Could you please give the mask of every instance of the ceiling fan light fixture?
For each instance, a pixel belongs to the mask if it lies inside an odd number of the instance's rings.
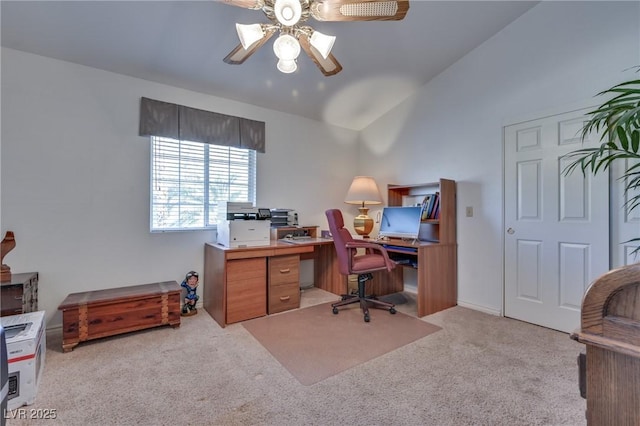
[[[298,23],[301,17],[302,13],[302,9],[301,4],[299,0],[276,0],[274,6],[274,13],[278,22],[285,26],[292,26]]]
[[[280,59],[277,64],[277,69],[282,72],[285,73],[292,73],[297,70],[297,64],[295,60],[286,60]]]
[[[321,54],[324,59],[326,59],[330,53],[335,41],[336,37],[323,34],[318,31],[314,31],[310,38],[310,44]]]
[[[275,41],[273,45],[274,53],[280,60],[291,61],[295,60],[299,56],[301,48],[298,40],[294,37],[288,34],[281,34]]]
[[[236,23],[236,27],[238,36],[242,45],[245,50],[247,49],[257,41],[262,39],[265,35],[261,25],[259,24],[251,24],[249,25]]]

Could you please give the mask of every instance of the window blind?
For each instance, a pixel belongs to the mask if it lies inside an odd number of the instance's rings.
[[[158,137],[152,138],[151,203],[151,231],[160,231],[194,229],[207,229],[215,226],[219,207],[227,201],[240,201],[256,203],[256,154],[255,150]]]

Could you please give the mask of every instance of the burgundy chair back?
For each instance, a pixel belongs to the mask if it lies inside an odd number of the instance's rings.
[[[349,261],[350,251],[346,247],[346,242],[352,242],[353,239],[349,231],[345,228],[342,214],[339,209],[330,209],[325,212],[328,222],[330,231],[332,235],[338,259],[340,273],[344,275],[350,275],[349,266]]]

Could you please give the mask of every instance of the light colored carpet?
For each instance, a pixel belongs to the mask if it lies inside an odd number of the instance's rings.
[[[585,401],[579,395],[576,356],[584,346],[571,340],[567,334],[460,307],[455,307],[421,319],[442,327],[440,331],[309,386],[302,385],[239,323],[222,329],[203,309],[195,316],[184,318],[179,329],[165,327],[80,344],[70,353],[61,353],[61,330],[47,332],[47,355],[42,379],[35,402],[29,409],[56,409],[56,420],[8,420],[7,425],[136,425],[243,425],[397,425],[410,426],[511,425],[585,425]],[[316,289],[303,292],[302,306],[338,300],[336,296]],[[398,308],[410,310],[409,304]]]
[[[396,349],[439,330],[441,328],[399,312],[393,315],[384,310],[370,308],[371,322],[365,323],[358,303],[340,308],[339,314],[333,315],[330,302],[319,305],[245,321],[241,324],[303,385],[310,385]]]

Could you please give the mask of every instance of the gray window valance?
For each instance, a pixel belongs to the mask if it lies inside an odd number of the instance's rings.
[[[251,149],[265,153],[265,123],[244,118],[221,114],[141,97],[139,132],[139,136],[157,136],[240,148]]]

